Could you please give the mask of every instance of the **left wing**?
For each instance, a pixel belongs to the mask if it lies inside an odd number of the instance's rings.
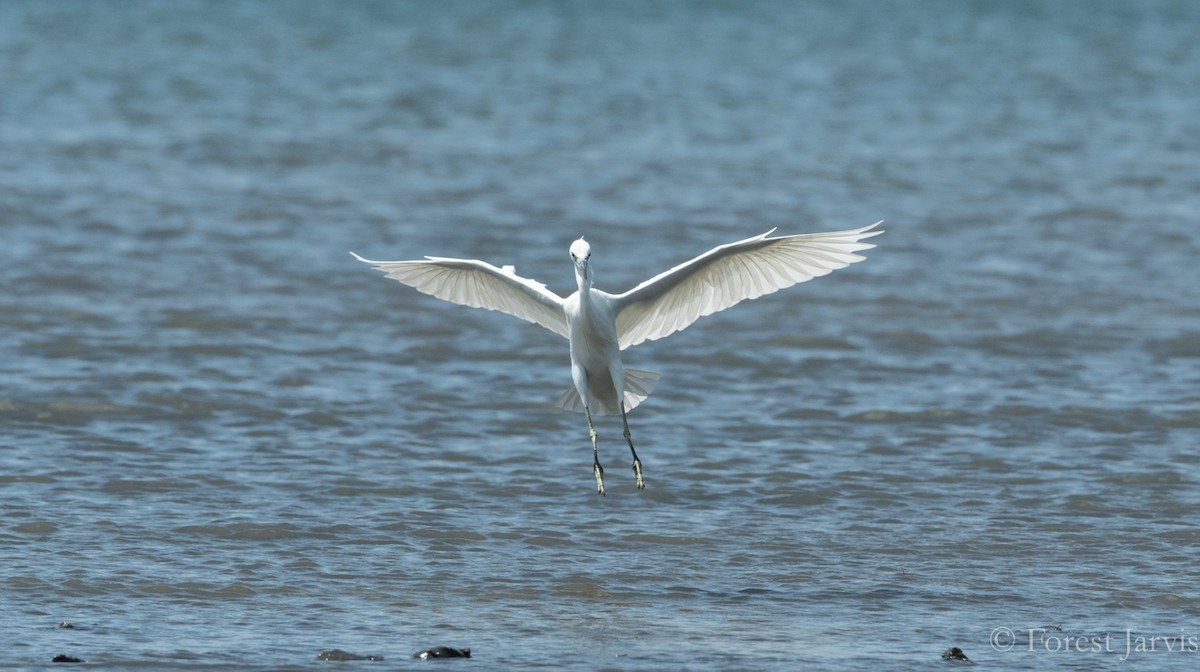
[[[355,258],[387,273],[387,277],[412,287],[421,292],[456,304],[502,312],[539,325],[567,338],[568,331],[562,299],[539,282],[518,276],[509,267],[502,269],[482,261],[435,257],[411,261],[376,261],[365,259],[352,252]]]

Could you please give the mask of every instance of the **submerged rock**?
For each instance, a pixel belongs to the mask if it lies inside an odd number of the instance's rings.
[[[62,621],[58,626],[59,628],[66,629],[73,629],[76,627],[71,623],[66,621]]]
[[[945,660],[962,661],[970,662],[970,660],[960,647],[951,647],[940,656]]]
[[[51,661],[53,663],[80,663],[87,662],[82,659],[64,654],[56,654]]]
[[[317,656],[317,660],[328,661],[358,661],[362,660],[373,661],[384,661],[383,656],[377,655],[361,655],[355,654],[339,649],[321,651]]]
[[[416,653],[413,657],[418,659],[425,660],[435,658],[471,658],[471,648],[460,649],[442,646],[438,646]]]

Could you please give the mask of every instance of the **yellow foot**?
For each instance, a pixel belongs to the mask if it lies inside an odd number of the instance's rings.
[[[632,468],[635,474],[637,490],[643,490],[645,486],[643,478],[640,460],[635,459],[632,465]]]
[[[597,493],[604,496],[605,492],[603,481],[603,469],[597,462],[594,466],[594,474],[597,484]]]

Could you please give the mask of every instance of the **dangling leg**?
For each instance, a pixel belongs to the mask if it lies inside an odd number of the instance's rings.
[[[593,447],[594,461],[593,469],[595,478],[597,483],[598,494],[605,495],[603,480],[603,469],[598,459],[597,438],[597,434],[594,428],[590,414],[590,410],[585,406],[585,411],[587,419],[589,431],[589,436]]]
[[[633,459],[632,468],[635,474],[637,489],[641,490],[644,489],[644,482],[642,474],[642,466],[634,448],[631,438],[631,433],[628,424],[624,405],[622,402],[622,416],[624,427],[624,436],[630,448]]]

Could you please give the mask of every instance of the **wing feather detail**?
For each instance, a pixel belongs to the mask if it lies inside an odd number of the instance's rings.
[[[539,325],[568,339],[568,331],[562,299],[540,283],[517,275],[509,269],[502,269],[482,261],[427,256],[424,260],[400,261],[381,261],[369,260],[351,252],[356,259],[386,273],[386,277],[396,280],[423,293],[452,303],[505,313]]]
[[[745,300],[750,300],[829,273],[866,258],[856,253],[876,246],[861,241],[884,232],[876,228],[882,221],[868,226],[842,231],[774,237],[769,237],[774,229],[758,236],[720,246],[648,280],[629,291],[615,296],[617,330],[621,350],[648,340],[659,339],[689,326],[701,317],[724,310]]]

